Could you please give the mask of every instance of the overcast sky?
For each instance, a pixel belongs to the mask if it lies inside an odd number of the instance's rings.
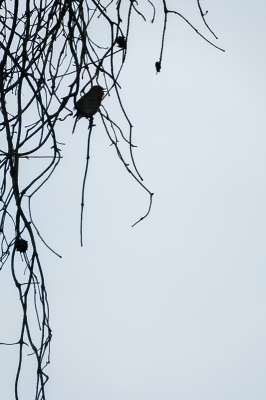
[[[146,186],[155,194],[150,216],[132,229],[132,224],[147,212],[149,197],[124,169],[102,126],[100,115],[96,115],[91,141],[91,157],[86,189],[84,223],[84,248],[79,245],[79,220],[82,181],[86,154],[87,120],[79,121],[74,136],[70,121],[58,127],[59,141],[63,142],[61,163],[46,186],[36,194],[32,209],[37,224],[45,239],[63,258],[59,259],[43,247],[41,254],[49,299],[53,334],[47,399],[118,400],[266,400],[266,349],[265,345],[266,267],[265,261],[266,201],[265,70],[266,4],[261,1],[203,1],[202,8],[208,11],[207,21],[219,38],[214,43],[225,49],[224,53],[207,44],[177,16],[170,15],[161,73],[156,75],[154,65],[160,52],[161,23],[159,11],[155,25],[134,16],[127,60],[121,76],[121,96],[134,128],[133,137],[135,159]],[[6,321],[12,313],[20,316],[16,290],[4,291],[4,284],[13,287],[6,267],[2,272],[1,298],[10,303],[10,308],[0,306],[1,320]],[[200,19],[196,1],[176,1],[175,5],[204,35],[213,40]],[[15,362],[11,363],[10,352],[15,356],[17,348],[0,350],[7,361],[0,370],[6,377],[2,384],[3,399],[9,400],[10,386],[15,374]],[[116,97],[112,96],[103,101],[110,114],[117,111]],[[37,161],[27,161],[32,169]]]

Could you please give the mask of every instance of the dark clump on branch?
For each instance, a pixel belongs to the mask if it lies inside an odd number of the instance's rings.
[[[28,242],[25,240],[21,238],[17,238],[15,242],[15,246],[16,250],[20,252],[21,253],[25,253],[28,249]]]
[[[158,74],[161,70],[161,63],[162,62],[159,61],[155,62],[156,73],[157,72]]]
[[[119,48],[121,48],[125,50],[126,50],[127,46],[126,38],[123,36],[119,36],[116,40],[116,42]]]

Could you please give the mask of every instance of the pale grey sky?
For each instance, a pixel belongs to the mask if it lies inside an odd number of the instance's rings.
[[[85,162],[87,123],[84,119],[78,122],[77,129],[72,137],[70,121],[59,129],[59,140],[65,143],[62,162],[45,188],[37,194],[32,209],[41,232],[50,245],[64,257],[61,261],[44,248],[42,255],[50,306],[53,335],[47,399],[116,400],[266,400],[266,358],[265,337],[266,275],[265,238],[266,228],[265,151],[266,147],[265,124],[265,27],[266,5],[260,1],[206,1],[201,6],[208,11],[208,23],[220,39],[214,42],[226,50],[224,54],[206,43],[177,16],[170,15],[161,74],[156,75],[154,65],[159,53],[159,12],[156,25],[134,17],[127,61],[121,76],[121,95],[134,127],[133,143],[139,146],[134,152],[137,165],[148,188],[155,193],[152,211],[148,218],[135,227],[131,227],[147,210],[149,198],[124,169],[108,139],[97,114],[91,141],[91,156],[86,190],[84,224],[84,248],[79,247],[79,220],[81,187]],[[182,13],[204,34],[211,39],[198,14],[196,1],[187,3],[179,1]],[[14,316],[18,311],[15,288],[4,295],[9,301]],[[9,378],[16,361],[11,365],[9,349],[3,349],[7,362],[1,369]],[[112,95],[104,103],[110,114],[118,108]],[[12,288],[7,267],[1,274]],[[1,307],[2,322],[6,318],[5,307]],[[31,165],[36,161],[24,161]]]

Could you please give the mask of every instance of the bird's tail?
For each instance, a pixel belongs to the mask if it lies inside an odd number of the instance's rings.
[[[80,112],[77,110],[76,117],[72,133],[73,134],[75,130],[77,122],[83,117],[85,116]]]
[[[79,119],[78,114],[75,119],[74,125],[73,128],[72,133],[73,135],[76,127],[76,125]]]

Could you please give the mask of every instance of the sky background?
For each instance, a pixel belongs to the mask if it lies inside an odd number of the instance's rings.
[[[266,400],[266,348],[265,344],[266,268],[265,240],[266,232],[266,200],[265,71],[266,5],[261,1],[202,1],[202,10],[208,10],[207,22],[220,39],[214,43],[225,49],[224,53],[207,44],[177,16],[170,14],[161,73],[156,75],[154,64],[159,55],[162,23],[160,10],[153,25],[136,16],[132,20],[127,59],[120,79],[122,100],[134,127],[133,138],[135,160],[147,186],[154,194],[152,211],[146,220],[132,228],[132,224],[147,212],[149,197],[125,170],[103,128],[100,117],[96,115],[91,141],[91,156],[86,189],[84,221],[84,248],[79,247],[79,229],[81,191],[86,154],[87,124],[85,119],[80,120],[73,136],[70,121],[57,127],[59,140],[63,142],[61,163],[45,187],[36,194],[32,208],[33,216],[44,238],[63,258],[59,259],[43,247],[41,252],[50,306],[50,319],[53,335],[47,399],[112,400]],[[10,315],[21,315],[16,293],[7,268],[2,270],[0,315],[6,329],[19,329],[19,322]],[[17,348],[3,348],[1,368],[3,398],[9,400],[15,371]],[[173,9],[179,11],[212,41],[200,18],[196,1],[175,1]],[[109,113],[119,113],[113,96],[103,101]],[[27,161],[29,170],[39,161]]]

